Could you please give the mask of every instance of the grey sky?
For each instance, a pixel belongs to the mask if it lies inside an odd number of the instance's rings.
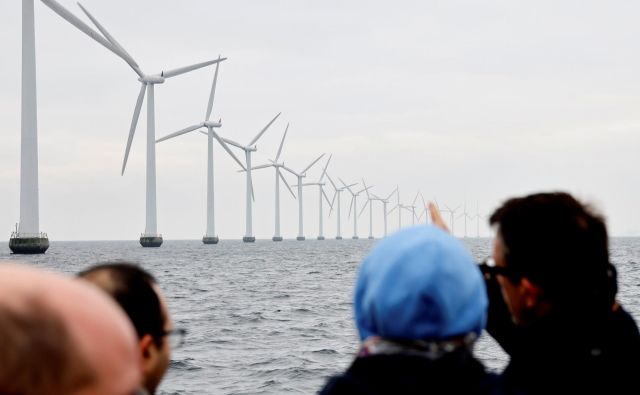
[[[640,199],[638,151],[640,147],[640,59],[638,48],[640,4],[628,1],[322,1],[110,1],[86,0],[82,2],[149,74],[226,55],[220,71],[213,118],[223,118],[222,135],[245,144],[279,111],[284,113],[259,142],[254,165],[274,157],[287,121],[291,124],[282,155],[286,164],[298,171],[323,152],[334,155],[328,172],[349,182],[367,181],[378,195],[387,195],[398,183],[404,204],[410,204],[418,190],[452,207],[467,202],[469,212],[487,214],[508,196],[541,190],[564,189],[594,204],[606,215],[612,235],[640,235],[637,203]],[[119,174],[138,88],[137,76],[126,64],[36,0],[36,27],[40,169],[40,224],[53,240],[136,239],[144,229],[146,104],[142,111],[125,176]],[[158,230],[167,239],[200,238],[205,231],[206,137],[193,133],[157,145]],[[9,0],[0,5],[0,76],[0,230],[9,233],[19,216],[20,76],[21,1]],[[170,80],[156,87],[156,128],[157,138],[203,120],[214,68],[207,68]],[[244,179],[228,156],[216,145],[216,231],[221,238],[241,239],[244,231]],[[254,232],[259,239],[273,236],[273,170],[255,172]],[[297,203],[282,189],[282,236],[296,237]],[[317,189],[305,189],[305,236],[317,237]],[[343,236],[352,236],[352,222],[346,218],[347,194],[343,194]],[[381,206],[374,206],[374,234],[382,232]],[[335,216],[325,219],[325,236],[335,237]],[[57,0],[87,22],[73,0]],[[359,218],[359,236],[368,234],[367,212]],[[309,172],[307,180],[317,181],[324,161]],[[389,217],[391,231],[397,227],[397,214]],[[456,234],[463,234],[463,222],[456,222]],[[468,223],[468,233],[475,236],[475,224]],[[481,234],[491,234],[483,220]]]

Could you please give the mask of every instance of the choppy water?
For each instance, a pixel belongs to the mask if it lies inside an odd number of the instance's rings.
[[[169,371],[160,388],[160,394],[275,394],[290,393],[313,394],[322,386],[327,376],[343,370],[349,365],[358,346],[351,308],[352,289],[358,264],[375,242],[368,240],[285,241],[280,243],[259,240],[254,244],[222,240],[219,245],[205,246],[199,241],[168,241],[159,249],[142,249],[136,241],[88,242],[53,242],[47,254],[36,256],[11,256],[6,242],[0,244],[0,260],[20,258],[36,265],[72,274],[94,263],[118,259],[138,262],[155,275],[165,292],[176,326],[187,328],[189,332],[184,346],[174,353]],[[640,238],[618,238],[611,241],[612,261],[618,266],[620,285],[619,298],[636,319],[640,319]],[[507,361],[505,355],[488,337],[482,336],[476,347],[476,352],[489,368],[500,369]],[[477,260],[490,255],[491,239],[463,239]]]

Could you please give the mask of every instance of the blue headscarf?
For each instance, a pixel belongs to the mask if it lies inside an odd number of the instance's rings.
[[[391,339],[414,340],[440,340],[473,332],[479,335],[485,326],[488,301],[484,281],[479,269],[463,245],[451,235],[434,226],[418,226],[402,230],[380,241],[362,263],[359,270],[354,297],[355,318],[361,341],[373,335]]]

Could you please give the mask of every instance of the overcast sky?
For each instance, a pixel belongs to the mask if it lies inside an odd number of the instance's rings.
[[[542,190],[566,190],[595,205],[607,218],[611,235],[640,235],[640,165],[640,57],[638,49],[640,3],[628,1],[454,1],[268,1],[86,0],[82,2],[149,74],[223,56],[229,58],[221,67],[212,118],[222,118],[221,135],[246,144],[279,111],[282,115],[260,141],[252,163],[261,164],[274,157],[287,122],[291,124],[282,156],[287,166],[299,171],[321,153],[334,154],[328,172],[349,182],[359,182],[363,176],[376,194],[387,195],[399,184],[402,202],[410,205],[417,192],[453,207],[467,203],[469,214],[488,214],[507,197]],[[136,240],[144,230],[146,109],[144,105],[124,177],[119,174],[139,85],[136,74],[121,60],[37,1],[35,5],[39,140],[40,226],[52,240]],[[200,239],[205,232],[206,137],[195,132],[157,145],[158,230],[167,239]],[[19,217],[21,0],[4,0],[0,6],[0,231],[9,235]],[[160,137],[203,120],[214,70],[211,66],[156,85],[156,136]],[[224,151],[215,146],[216,230],[222,239],[239,239],[244,235],[244,176]],[[274,172],[267,169],[255,172],[254,228],[257,239],[273,236]],[[286,239],[297,236],[297,202],[282,188],[282,234]],[[317,237],[318,200],[316,187],[304,190],[305,237]],[[351,237],[353,224],[345,217],[350,200],[344,193],[342,235]],[[375,204],[374,234],[382,233],[382,207]],[[326,237],[335,237],[335,213],[324,221]],[[368,234],[368,211],[359,218],[360,237]],[[74,1],[57,0],[88,23]],[[319,162],[308,174],[308,181],[316,181],[323,167]],[[397,227],[397,214],[389,217],[390,231]],[[456,221],[456,234],[463,236],[465,224]],[[487,237],[492,233],[482,220],[480,232]],[[476,235],[476,224],[468,223],[468,235]],[[412,221],[406,212],[402,223]]]

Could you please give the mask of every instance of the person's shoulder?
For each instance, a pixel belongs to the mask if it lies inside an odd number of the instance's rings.
[[[330,377],[322,390],[317,395],[337,395],[346,394],[363,395],[374,394],[376,393],[366,387],[366,386],[347,371],[347,372],[334,376]]]

